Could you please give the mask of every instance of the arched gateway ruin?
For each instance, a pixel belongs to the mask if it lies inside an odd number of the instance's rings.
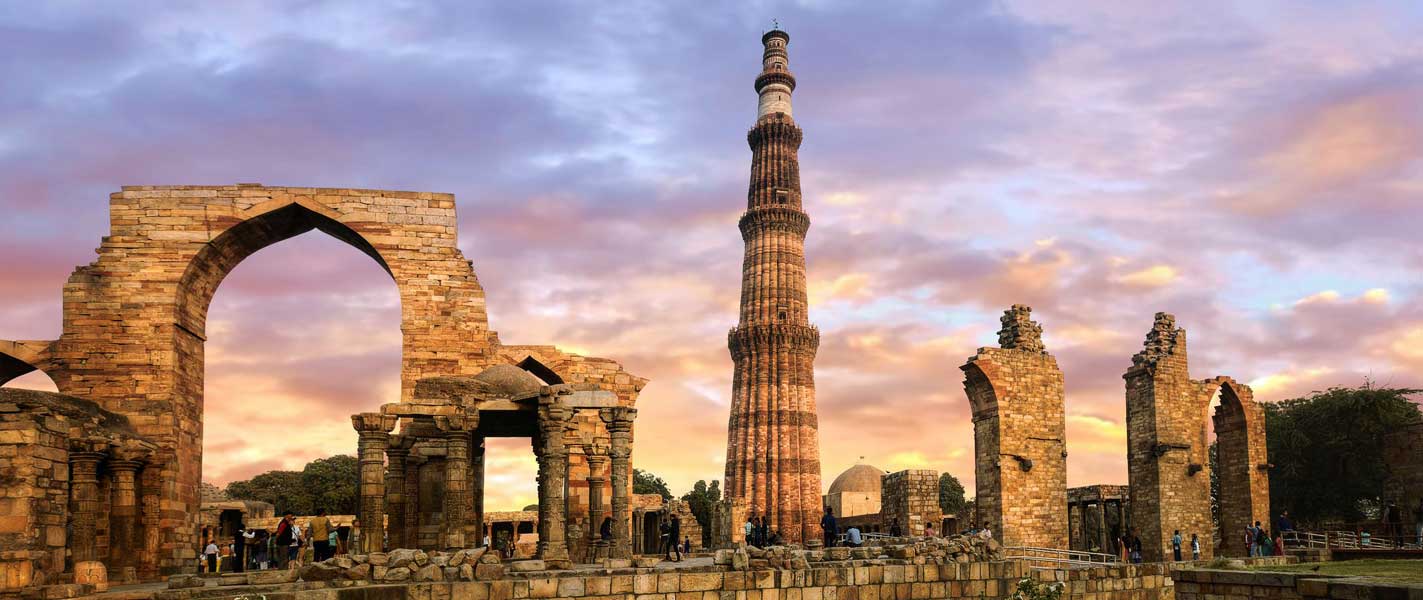
[[[69,430],[66,460],[85,470],[93,467],[98,488],[116,495],[133,479],[141,511],[112,510],[110,498],[69,499],[67,519],[74,531],[66,537],[66,518],[39,519],[38,497],[5,504],[8,516],[21,520],[35,551],[3,566],[6,571],[53,579],[74,557],[89,556],[147,579],[190,569],[196,556],[202,456],[204,351],[207,309],[217,287],[239,262],[261,249],[316,228],[367,254],[389,273],[400,291],[402,340],[401,401],[352,419],[362,432],[363,514],[374,507],[372,482],[385,477],[377,442],[401,419],[415,432],[394,453],[419,448],[415,440],[467,440],[472,450],[487,435],[533,436],[540,452],[542,498],[548,478],[568,480],[567,512],[569,522],[605,513],[622,516],[621,538],[626,541],[626,511],[605,511],[627,497],[627,449],[634,402],[645,381],[627,373],[614,361],[566,354],[551,346],[505,346],[488,326],[484,293],[470,263],[458,249],[455,198],[450,194],[349,189],[295,188],[240,184],[229,186],[127,186],[110,197],[110,234],[102,239],[97,260],[74,271],[63,290],[63,330],[54,341],[0,341],[0,384],[38,368],[50,376],[63,394],[88,400],[128,422],[122,431],[138,434],[119,457],[117,442]],[[433,380],[481,386],[476,398],[446,397],[431,401],[442,406],[416,410],[418,382]],[[540,385],[516,392],[472,380],[496,364],[518,366]],[[455,468],[473,469],[454,443],[441,443],[419,461],[446,468],[447,448]],[[571,433],[555,441],[540,433],[550,414]],[[596,450],[614,446],[612,482],[599,471],[609,460]],[[482,510],[482,502],[464,486],[471,514]],[[480,407],[493,410],[480,426]],[[608,429],[624,432],[615,440]]]

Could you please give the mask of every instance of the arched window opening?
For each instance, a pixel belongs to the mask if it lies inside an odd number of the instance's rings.
[[[401,310],[399,292],[386,268],[346,240],[314,230],[259,249],[226,272],[218,272],[219,281],[206,312],[202,478],[220,488],[271,470],[301,471],[310,461],[354,452],[357,440],[348,415],[399,400],[401,391]],[[340,515],[355,508],[351,506],[309,506]]]

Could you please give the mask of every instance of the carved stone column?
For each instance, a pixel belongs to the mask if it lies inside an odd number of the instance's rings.
[[[467,536],[474,536],[469,541],[471,545],[477,546],[482,544],[485,526],[484,519],[484,475],[485,437],[477,434],[472,437],[470,448],[470,468],[469,505],[471,512],[467,517]]]
[[[607,481],[605,470],[609,461],[607,454],[608,449],[606,445],[595,442],[584,447],[589,470],[588,482],[589,496],[589,505],[588,536],[591,541],[590,549],[590,559],[603,558],[607,556],[607,548],[601,536],[602,524],[604,517],[603,504],[604,500],[603,491]]]
[[[164,452],[160,452],[151,458],[143,468],[139,477],[141,485],[139,490],[141,510],[141,550],[137,559],[138,565],[138,577],[143,581],[151,581],[159,578],[159,568],[161,536],[161,502],[160,491],[162,484],[163,469],[172,459]]]
[[[69,454],[70,482],[71,537],[70,544],[76,583],[91,583],[107,590],[107,571],[97,554],[96,539],[96,527],[100,501],[97,474],[99,464],[106,456],[96,444],[83,443],[72,448]]]
[[[388,462],[385,479],[385,509],[388,515],[388,531],[389,543],[393,548],[406,546],[407,533],[405,485],[406,463],[411,449],[405,444],[404,436],[392,436],[390,446],[386,451]]]
[[[538,446],[539,528],[538,555],[553,568],[571,568],[565,537],[566,517],[565,510],[568,463],[568,451],[565,439],[567,426],[573,411],[561,396],[572,392],[568,389],[560,389],[540,397],[537,416],[539,435]]]
[[[636,415],[636,409],[628,407],[601,408],[600,415],[610,433],[611,447],[609,452],[611,459],[611,467],[610,471],[612,492],[613,542],[612,557],[621,559],[633,557],[629,527],[631,518],[630,499],[630,470],[631,438],[633,421]]]
[[[112,476],[112,494],[110,512],[109,554],[111,563],[120,575],[118,579],[126,582],[137,577],[137,558],[142,554],[141,541],[138,537],[139,519],[137,477],[139,469],[143,466],[146,453],[132,450],[122,450],[108,463]]]
[[[444,533],[443,540],[446,549],[457,550],[465,547],[466,506],[469,494],[469,453],[472,431],[478,424],[478,412],[436,417],[436,424],[443,434],[446,444],[443,508]]]
[[[420,492],[420,468],[427,458],[412,453],[406,460],[406,476],[404,480],[405,490],[404,496],[405,502],[405,516],[406,528],[404,541],[398,543],[392,540],[392,544],[414,549],[419,547],[419,539],[421,511],[420,510],[422,499]]]
[[[385,490],[384,459],[389,443],[390,432],[396,425],[398,417],[379,413],[359,413],[352,416],[352,424],[358,433],[359,487],[359,504],[358,513],[361,523],[362,552],[367,554],[384,551]]]

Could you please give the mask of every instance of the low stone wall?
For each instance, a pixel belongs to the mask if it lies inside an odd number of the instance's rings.
[[[521,572],[514,562],[504,576],[495,580],[402,582],[398,584],[348,581],[300,582],[276,586],[211,587],[167,590],[154,596],[158,600],[226,599],[263,596],[269,600],[552,600],[575,598],[582,600],[935,600],[940,599],[993,600],[1009,598],[1024,578],[1063,586],[1065,598],[1076,600],[1174,600],[1166,565],[1128,565],[1072,570],[1032,570],[1019,561],[942,564],[917,564],[913,561],[879,560],[813,563],[809,568],[736,570],[718,566]]]
[[[1285,600],[1423,600],[1423,585],[1392,584],[1353,578],[1345,578],[1308,574],[1221,570],[1191,569],[1173,571],[1171,576],[1176,582],[1176,600],[1255,600],[1263,598]]]

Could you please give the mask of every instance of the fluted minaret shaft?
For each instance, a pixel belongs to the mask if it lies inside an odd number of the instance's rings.
[[[818,331],[809,324],[804,243],[810,220],[802,208],[797,152],[803,137],[791,114],[791,97],[796,81],[788,69],[787,34],[776,29],[763,35],[763,69],[755,82],[759,97],[757,122],[747,135],[753,155],[748,197],[748,209],[738,222],[745,246],[739,325],[729,333],[729,346],[735,366],[725,480],[728,497],[744,500],[755,515],[769,517],[771,527],[792,543],[819,539],[821,508],[820,469],[813,364],[819,341]]]

